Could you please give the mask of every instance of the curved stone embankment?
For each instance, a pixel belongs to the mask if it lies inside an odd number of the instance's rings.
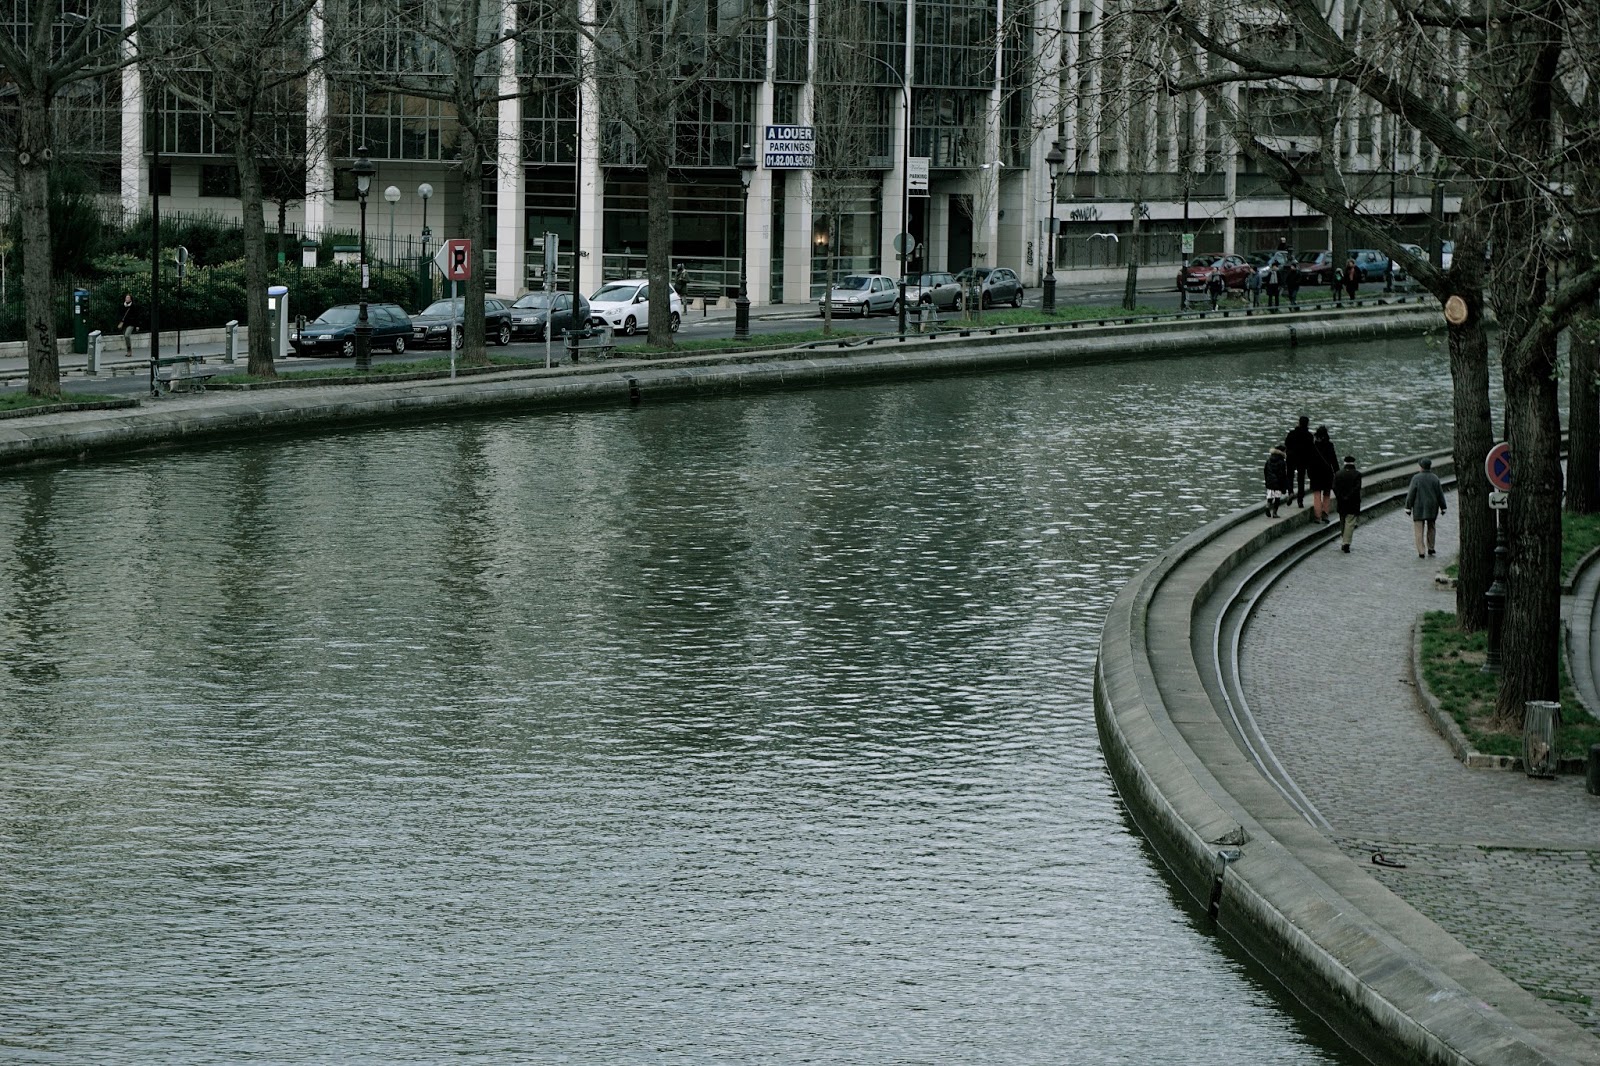
[[[305,429],[452,415],[628,404],[750,390],[824,386],[943,373],[969,373],[1170,355],[1188,348],[1205,354],[1223,337],[1231,348],[1289,348],[1301,344],[1411,336],[1439,327],[1438,308],[1427,302],[1334,311],[1177,318],[1155,322],[1086,324],[996,334],[980,329],[843,347],[675,357],[652,360],[612,359],[600,364],[520,370],[464,378],[179,395],[147,402],[135,410],[83,411],[0,421],[0,465],[93,456],[138,448]]]
[[[1096,719],[1107,764],[1130,814],[1170,871],[1213,921],[1301,1000],[1374,1062],[1446,1064],[1592,1064],[1600,1062],[1600,1043],[1511,981],[1374,879],[1292,806],[1241,748],[1208,690],[1209,668],[1195,652],[1213,637],[1197,619],[1219,617],[1213,595],[1232,596],[1229,574],[1262,565],[1263,557],[1284,558],[1335,529],[1301,521],[1265,522],[1255,507],[1210,524],[1175,545],[1142,570],[1116,598],[1104,627],[1094,686]],[[1399,507],[1414,467],[1410,462],[1367,472],[1364,513]],[[1451,475],[1448,460],[1434,464],[1441,477]]]

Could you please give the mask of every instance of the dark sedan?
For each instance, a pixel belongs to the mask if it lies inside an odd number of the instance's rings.
[[[519,335],[530,335],[535,340],[545,340],[548,325],[551,338],[562,337],[570,328],[587,326],[591,312],[589,303],[581,295],[577,297],[578,303],[577,314],[573,312],[573,294],[569,292],[552,292],[534,291],[523,295],[512,304],[512,321],[514,332]]]
[[[332,306],[312,320],[300,322],[289,338],[296,355],[334,354],[348,358],[355,357],[355,337],[359,314],[358,303]],[[403,309],[397,305],[385,303],[368,303],[368,322],[372,329],[371,346],[372,351],[388,350],[398,353],[404,352],[411,333],[411,323]]]
[[[465,305],[465,297],[436,300],[421,312],[411,318],[412,333],[411,342],[415,347],[460,347],[462,343],[462,323]],[[502,345],[511,343],[514,330],[512,309],[506,302],[496,297],[486,296],[484,301],[486,321],[486,339]]]
[[[1015,272],[1007,268],[968,267],[955,275],[956,279],[966,290],[976,290],[980,295],[981,306],[986,309],[996,304],[1009,303],[1014,307],[1020,307],[1023,299],[1023,284]]]

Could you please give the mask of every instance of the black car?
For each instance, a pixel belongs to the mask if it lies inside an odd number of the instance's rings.
[[[462,343],[461,331],[465,305],[465,297],[437,300],[411,318],[411,343],[417,347],[460,347]],[[486,339],[502,345],[510,345],[514,332],[513,311],[506,302],[496,297],[486,296],[484,300],[486,323]]]
[[[521,296],[511,305],[513,330],[519,335],[530,334],[534,340],[545,340],[548,322],[552,339],[563,336],[570,328],[586,326],[591,313],[589,303],[581,295],[577,297],[578,307],[576,316],[573,311],[574,295],[570,292],[553,292],[533,291]]]
[[[355,334],[359,316],[359,304],[345,304],[328,308],[313,320],[300,322],[289,338],[296,355],[334,354],[349,358],[355,357]],[[372,329],[371,346],[372,351],[388,350],[398,353],[404,352],[412,331],[412,325],[404,310],[396,304],[370,302],[367,306],[368,322]]]

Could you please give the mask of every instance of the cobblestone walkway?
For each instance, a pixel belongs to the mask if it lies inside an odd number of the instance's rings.
[[[1279,759],[1333,827],[1336,842],[1383,883],[1516,982],[1600,1036],[1600,940],[1592,933],[1600,905],[1600,797],[1588,796],[1578,775],[1539,782],[1519,772],[1468,769],[1457,761],[1420,708],[1410,677],[1411,627],[1425,609],[1454,610],[1454,593],[1435,585],[1434,575],[1457,551],[1453,514],[1439,524],[1438,560],[1417,559],[1409,518],[1396,510],[1359,528],[1348,556],[1331,541],[1286,575],[1264,598],[1242,641],[1240,667],[1245,696]],[[1405,865],[1403,869],[1369,865],[1373,851]]]

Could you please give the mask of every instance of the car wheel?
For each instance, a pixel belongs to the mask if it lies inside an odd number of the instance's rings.
[[[621,329],[622,336],[633,336],[637,331],[638,326],[635,316],[629,315],[624,320]]]
[[[506,346],[510,344],[512,339],[512,329],[509,323],[502,322],[499,327],[497,338],[497,343],[501,346]]]
[[[399,335],[394,338],[391,346],[394,354],[403,354],[406,348],[406,337],[403,335]]]
[[[356,344],[354,338],[348,338],[341,342],[339,350],[341,355],[346,358],[354,358],[356,354]]]
[[[679,330],[681,322],[680,313],[673,311],[670,316],[670,331],[675,333]]]
[[[864,300],[859,309],[859,317],[865,319],[871,315],[871,305],[870,300]]]
[[[1021,308],[1023,301],[1023,297],[1022,290],[1019,288],[1015,293],[1013,297],[1012,304],[1013,308]]]
[[[450,336],[450,346],[454,349],[459,350],[464,347],[464,327],[453,327]]]
[[[987,292],[982,294],[981,301],[981,307],[986,310],[991,308],[992,304],[991,294]]]

